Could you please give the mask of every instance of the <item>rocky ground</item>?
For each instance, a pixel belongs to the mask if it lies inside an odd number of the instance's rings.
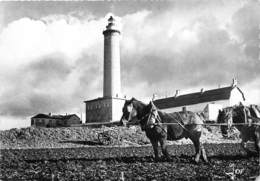
[[[129,128],[125,127],[104,127],[100,128],[78,127],[56,128],[35,128],[31,127],[19,129],[15,129],[0,131],[0,144],[1,148],[38,148],[71,147],[77,147],[97,145],[119,145],[123,146],[136,145],[143,145],[150,144],[150,142],[145,135],[141,130],[139,126],[133,126]],[[202,136],[202,142],[218,143],[227,142],[238,142],[238,139],[223,139],[218,127],[213,127],[209,128],[205,128]],[[173,142],[169,142],[169,144],[176,144],[191,143],[190,140],[183,139],[178,141]],[[104,135],[110,139],[109,143],[104,139],[100,139],[99,135]]]
[[[129,128],[121,127],[107,127],[97,128],[81,127],[47,128],[39,128],[27,127],[29,128],[15,129],[0,131],[0,142],[1,148],[38,148],[71,147],[76,147],[98,145],[122,145],[133,144],[144,145],[149,143],[149,141],[139,127],[133,127]],[[106,143],[104,139],[99,139],[99,135],[104,135],[105,132],[110,139],[110,142]]]
[[[97,160],[69,160],[26,162],[12,162],[8,166],[1,164],[1,170],[0,179],[3,180],[247,180],[245,181],[254,180],[260,174],[259,171],[258,161],[256,157],[244,158],[246,157],[220,157],[222,158],[214,157],[210,158],[211,165],[203,163],[197,164],[193,163],[190,157],[181,156],[183,157],[173,157],[171,161],[162,160],[159,162],[154,162],[152,157],[134,157],[113,159]]]

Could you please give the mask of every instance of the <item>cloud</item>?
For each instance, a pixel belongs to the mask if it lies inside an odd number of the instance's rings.
[[[57,111],[61,108],[64,108],[66,104],[64,100],[67,100],[66,95],[68,92],[65,88],[66,81],[71,72],[72,68],[65,64],[63,60],[50,58],[45,57],[37,62],[33,62],[22,68],[16,70],[16,72],[12,74],[12,77],[7,77],[12,85],[11,84],[1,96],[2,101],[0,105],[1,110],[0,113],[2,115],[19,116],[27,116],[38,112],[45,111]]]
[[[190,89],[193,87],[217,87],[219,84],[224,85],[228,85],[231,81],[233,77],[238,77],[241,86],[255,80],[259,75],[260,65],[257,56],[260,52],[256,44],[251,44],[258,41],[257,34],[258,30],[256,24],[260,25],[258,13],[260,9],[255,7],[255,2],[248,2],[248,4],[239,5],[235,8],[230,6],[217,5],[200,12],[200,8],[191,9],[190,12],[178,12],[178,16],[173,16],[175,12],[156,15],[146,11],[141,12],[143,16],[139,14],[134,14],[127,20],[128,26],[125,30],[128,36],[123,43],[123,49],[128,50],[122,52],[123,59],[124,79],[131,87],[138,83],[137,80],[149,83],[146,89],[146,96],[149,97],[155,92],[160,92],[159,89],[163,90],[162,95],[165,91],[174,92],[173,89]],[[247,28],[242,28],[236,29],[235,25],[243,27],[243,22],[245,22],[250,19]],[[134,24],[138,24],[133,29],[129,28]],[[219,14],[224,11],[224,16]],[[130,50],[131,56],[127,55]],[[248,34],[248,37],[241,35]],[[239,29],[243,30],[241,34]],[[246,15],[244,18],[241,14]],[[260,102],[260,100],[251,100],[256,101]],[[137,18],[137,22],[133,21]],[[224,10],[219,10],[224,7]],[[180,19],[177,18],[183,15]],[[140,89],[140,92],[144,90]]]
[[[260,88],[260,79],[259,77],[255,79],[254,80],[247,83],[243,86],[246,99],[246,101],[248,104],[252,104],[252,103],[260,105],[259,104],[260,96],[259,92]]]
[[[60,113],[69,112],[73,110],[79,113],[83,111],[82,105],[85,98],[96,97],[100,91],[94,91],[96,87],[100,88],[99,83],[102,76],[101,70],[102,54],[102,31],[104,18],[97,20],[90,20],[87,18],[81,21],[73,17],[52,15],[39,20],[34,20],[27,18],[20,19],[11,23],[4,29],[0,35],[0,59],[4,61],[0,62],[1,71],[0,78],[3,86],[0,90],[0,96],[1,100],[0,107],[0,115],[12,117],[27,117],[40,112],[45,113],[51,112]]]
[[[83,111],[82,106],[83,101],[88,98],[93,99],[94,97],[101,96],[102,87],[100,83],[102,79],[101,65],[97,64],[97,58],[94,56],[83,55],[79,60],[78,58],[76,65],[70,65],[66,63],[68,61],[61,54],[55,55],[48,55],[37,61],[33,61],[25,66],[16,70],[16,72],[11,74],[12,76],[8,77],[9,88],[4,91],[0,96],[2,100],[0,104],[0,115],[18,116],[27,116],[39,113],[40,112],[46,113],[51,112],[64,112],[72,110],[76,110],[78,114]]]
[[[103,26],[103,19],[89,21],[88,19],[81,21],[75,17],[67,16],[52,15],[39,20],[35,20],[27,18],[22,18],[11,23],[3,30],[0,36],[0,44],[1,58],[5,61],[1,61],[1,65],[11,67],[23,65],[41,57],[50,54],[59,53],[68,58],[71,63],[75,62],[81,54],[81,52],[86,50],[90,52],[90,54],[99,54],[97,47],[101,47],[102,36],[100,34],[97,30],[102,30]]]
[[[260,15],[260,7],[259,2],[255,1],[251,1],[253,2],[247,4],[242,8],[240,9],[234,14],[233,19],[231,26],[233,31],[239,36],[243,45],[243,48],[246,55],[253,60],[258,59],[259,57],[259,35]]]
[[[1,129],[8,129],[17,128],[26,127],[30,126],[30,119],[29,117],[25,118],[21,117],[17,118],[19,117],[7,116],[0,116],[0,125]]]

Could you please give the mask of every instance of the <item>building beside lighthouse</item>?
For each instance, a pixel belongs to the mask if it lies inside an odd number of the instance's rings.
[[[186,110],[195,112],[199,112],[203,113],[205,119],[211,121],[216,121],[218,116],[219,111],[226,107],[231,107],[237,105],[241,103],[245,104],[245,96],[241,89],[238,87],[236,78],[235,80],[234,78],[230,86],[215,89],[207,90],[201,89],[201,91],[187,94],[180,94],[177,90],[175,96],[159,99],[154,100],[154,104],[160,109],[165,112],[171,112],[186,111]]]
[[[91,100],[84,101],[86,108],[86,123],[91,122],[99,122],[116,121],[120,120],[122,113],[122,108],[125,101],[122,97],[121,88],[121,84],[120,61],[120,39],[121,33],[117,23],[114,17],[110,16],[108,20],[108,24],[103,32],[104,38],[104,55],[103,90],[103,97]]]

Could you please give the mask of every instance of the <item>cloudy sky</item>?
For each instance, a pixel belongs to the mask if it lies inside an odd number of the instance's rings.
[[[202,88],[209,89],[230,85],[233,77],[238,77],[239,86],[244,92],[249,103],[260,104],[260,75],[259,44],[260,6],[257,1],[250,0],[242,1],[198,0],[180,1],[173,1],[151,2],[147,1],[121,2],[0,2],[0,129],[29,126],[31,116],[39,112],[46,113],[84,113],[84,100],[93,99],[102,96],[103,50],[103,32],[109,13],[113,13],[121,18],[122,28],[121,54],[122,76],[122,90],[127,96],[145,100],[151,99],[153,93],[164,96],[174,94],[176,89],[180,89],[182,93],[198,91]]]

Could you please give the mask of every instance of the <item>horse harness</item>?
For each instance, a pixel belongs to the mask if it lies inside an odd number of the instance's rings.
[[[248,115],[248,111],[250,111],[245,108],[247,107],[243,107],[243,110],[242,111],[244,115],[244,116],[243,118],[242,114],[236,113],[238,112],[233,110],[235,109],[231,109],[229,113],[231,116],[230,120],[229,118],[227,123],[228,125],[228,129],[232,129],[230,128],[232,127],[234,123],[233,122],[233,117],[234,111],[235,113],[239,118],[239,119],[244,120],[245,124],[247,124],[249,127],[252,126],[253,122],[252,123],[252,119],[249,114],[249,117]]]
[[[244,116],[244,120],[246,124],[248,124],[249,127],[251,127],[253,122],[252,123],[252,119],[250,117],[250,110],[245,107],[243,107],[243,111],[242,109]],[[243,119],[242,116],[243,115],[240,115],[241,119]]]
[[[141,116],[141,120],[140,118],[141,122],[145,120],[145,118],[147,118],[146,125],[145,123],[145,128],[153,128],[154,126],[158,126],[158,125],[160,126],[162,122],[160,117],[158,113],[157,114],[155,113],[156,111],[155,109],[151,108],[151,110],[146,114],[142,117]],[[150,124],[151,120],[152,119],[156,120],[154,121],[151,123]],[[153,117],[155,118],[152,118]]]
[[[150,112],[149,112],[142,117],[140,118],[141,122],[147,117],[148,117],[145,127],[145,129],[150,128],[155,128],[153,127],[158,126],[161,127],[166,133],[166,130],[162,127],[163,123],[161,118],[159,114],[158,115],[158,111],[155,109],[151,108]],[[167,115],[169,116],[177,122],[177,124],[181,126],[184,130],[188,131],[182,123],[175,118],[169,114]],[[177,114],[180,118],[183,122],[183,120],[180,114],[177,111]],[[156,120],[154,121],[151,123],[150,124],[151,120],[152,119]],[[156,111],[157,111],[157,113],[155,113]],[[152,118],[153,117],[155,118]]]
[[[229,131],[230,129],[231,131],[231,127],[233,126],[233,109],[230,110],[231,118],[232,119],[228,119],[227,123]]]

